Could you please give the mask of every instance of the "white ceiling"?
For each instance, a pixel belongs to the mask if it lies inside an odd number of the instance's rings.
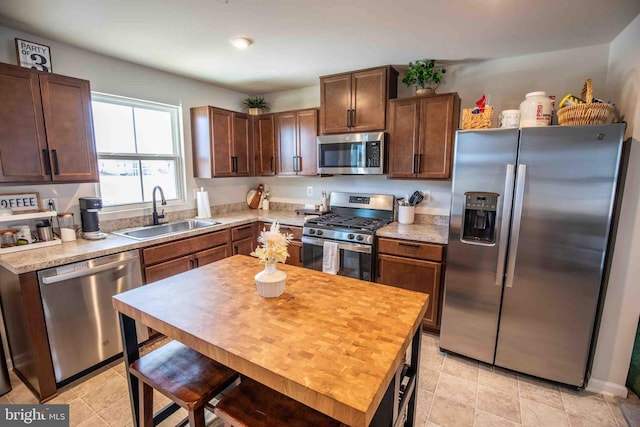
[[[387,64],[405,64],[414,59],[431,58],[454,62],[514,56],[609,43],[640,13],[640,0],[367,0],[1,0],[0,5],[0,21],[11,27],[44,37],[115,57],[248,93],[258,94],[316,85],[318,76]],[[236,35],[254,39],[254,44],[246,51],[237,51],[228,41]]]

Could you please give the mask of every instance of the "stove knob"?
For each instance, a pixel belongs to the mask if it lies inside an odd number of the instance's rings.
[[[363,236],[362,235],[358,235],[356,238],[356,240],[361,241],[363,240]]]
[[[350,239],[354,239],[355,235],[351,233],[349,234],[348,234],[347,238]]]
[[[310,229],[309,232],[309,234],[313,234],[312,235],[316,233],[316,230],[314,229]]]
[[[323,235],[323,231],[321,230],[317,230],[317,233],[315,233],[319,236]]]

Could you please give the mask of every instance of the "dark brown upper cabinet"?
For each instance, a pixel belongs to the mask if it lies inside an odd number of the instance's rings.
[[[458,126],[460,107],[460,99],[457,93],[449,93],[440,95],[399,99],[390,101],[389,124],[389,165],[388,169],[390,178],[412,178],[449,179],[451,175],[454,135]]]
[[[391,67],[387,66],[378,68],[320,77],[321,102],[320,113],[320,133],[325,134],[351,132],[362,132],[386,129],[386,115],[387,101],[397,97],[397,71]]]
[[[191,108],[191,121],[192,143],[194,166],[194,178],[205,178],[239,176],[252,176],[252,131],[250,118],[247,114],[235,112],[209,106]]]
[[[294,111],[276,113],[276,127],[278,154],[278,175],[285,176],[308,176],[317,175],[317,146],[318,124],[318,109],[307,109]]]
[[[0,182],[8,183],[85,182],[97,182],[99,178],[92,120],[90,86],[88,81],[55,74],[41,72],[8,64],[0,64]]]
[[[276,165],[275,123],[274,114],[261,114],[263,115],[252,116],[253,122],[253,126],[255,161],[255,172],[256,176],[268,176],[275,175],[277,170]]]

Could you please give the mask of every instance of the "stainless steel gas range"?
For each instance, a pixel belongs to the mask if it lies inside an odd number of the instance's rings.
[[[336,274],[373,282],[375,269],[374,247],[376,230],[393,221],[395,196],[391,195],[333,192],[330,196],[330,213],[307,220],[304,225],[302,241],[303,245],[303,263],[304,267],[322,271],[331,244],[338,248],[337,255],[338,270]]]

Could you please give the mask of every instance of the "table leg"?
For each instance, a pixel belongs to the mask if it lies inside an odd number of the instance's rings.
[[[410,398],[408,405],[406,426],[411,427],[415,426],[416,415],[417,411],[417,397],[419,384],[421,349],[422,331],[422,327],[419,327],[412,340],[411,367],[415,373],[415,384],[412,396]]]
[[[139,383],[136,377],[129,373],[129,367],[132,362],[139,359],[139,348],[136,330],[135,320],[121,313],[118,313],[119,317],[123,347],[123,354],[128,383],[133,422],[133,427],[138,427],[139,415]]]

